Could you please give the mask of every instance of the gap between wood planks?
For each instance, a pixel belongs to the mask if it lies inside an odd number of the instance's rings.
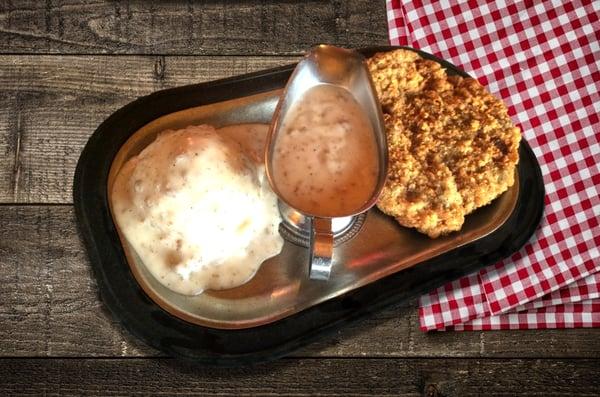
[[[458,356],[428,356],[424,355],[414,356],[363,356],[359,355],[355,356],[349,355],[345,356],[325,355],[318,356],[302,355],[298,355],[293,353],[280,357],[274,360],[262,362],[258,364],[264,364],[275,363],[281,361],[308,361],[312,360],[319,361],[325,360],[340,361],[358,361],[362,360],[377,361],[420,361],[425,360],[433,362],[449,360],[462,361],[474,360],[481,361],[504,361],[558,361],[562,360],[567,361],[598,361],[600,369],[600,358],[587,357],[559,356],[530,356],[526,357],[520,356],[480,356],[476,355]],[[157,354],[158,355],[136,356],[97,356],[93,355],[71,356],[55,355],[57,356],[0,356],[0,361],[13,360],[38,360],[42,361],[61,360],[67,360],[71,361],[80,360],[103,360],[107,361],[114,360],[169,360],[185,362],[194,364],[194,360],[182,359],[165,355]]]

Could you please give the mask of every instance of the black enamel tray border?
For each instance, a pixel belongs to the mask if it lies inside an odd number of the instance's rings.
[[[184,109],[277,89],[283,87],[295,65],[281,67],[221,80],[160,91],[132,102],[114,113],[98,127],[86,145],[78,162],[74,180],[74,205],[80,233],[86,247],[97,282],[101,298],[112,314],[130,332],[149,345],[173,356],[208,364],[232,366],[272,360],[285,355],[337,328],[390,304],[410,299],[508,256],[518,250],[534,233],[543,213],[544,201],[544,188],[540,168],[530,147],[523,141],[520,147],[519,180],[519,196],[516,206],[508,220],[493,233],[481,239],[285,318],[259,327],[237,330],[225,330],[203,327],[186,322],[171,315],[149,299],[137,283],[126,262],[126,258],[110,214],[107,199],[107,178],[114,156],[129,137],[142,126],[161,116]],[[428,54],[420,52],[422,56],[435,60],[454,73],[467,76],[465,72],[446,62]],[[367,56],[399,47],[378,47],[360,50]]]

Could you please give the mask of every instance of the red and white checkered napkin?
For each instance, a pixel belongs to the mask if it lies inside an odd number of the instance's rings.
[[[600,1],[556,1],[516,2],[507,6],[504,2],[387,0],[390,43],[424,49],[463,68],[507,104],[511,117],[519,126],[540,162],[546,190],[546,208],[542,223],[529,243],[511,258],[442,287],[421,298],[420,317],[422,330],[445,329],[561,328],[600,326],[600,126]]]

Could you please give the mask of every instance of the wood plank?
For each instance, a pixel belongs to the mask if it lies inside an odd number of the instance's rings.
[[[72,206],[5,206],[0,206],[0,336],[0,357],[37,356],[65,356],[132,357],[155,356],[160,354],[133,338],[109,315],[100,302],[87,257],[77,234]],[[419,330],[416,301],[396,305],[357,322],[296,353],[297,357],[557,357],[600,357],[600,329],[474,332],[444,332],[424,333]]]
[[[358,0],[344,1],[335,0],[287,1],[265,0],[225,1],[178,1],[160,2],[130,1],[126,2],[69,0],[29,1],[5,1],[0,3],[0,53],[158,54],[218,55],[255,54],[297,54],[316,44],[329,43],[352,48],[383,44],[387,44],[387,20],[385,12],[385,1]]]
[[[80,153],[87,140],[100,123],[113,112],[135,99],[161,89],[212,80],[293,63],[298,57],[169,57],[135,56],[112,57],[100,56],[0,56],[0,119],[0,202],[71,203],[73,174]]]
[[[540,396],[561,396],[568,395],[591,396],[600,394],[600,378],[596,375],[600,360],[540,360],[414,359],[287,359],[265,365],[242,368],[211,368],[168,359],[110,359],[106,360],[68,359],[2,359],[0,363],[0,391],[3,395],[24,394],[81,395],[145,395],[159,393],[169,395],[296,395],[328,395],[461,396],[474,395],[497,396],[523,395]]]

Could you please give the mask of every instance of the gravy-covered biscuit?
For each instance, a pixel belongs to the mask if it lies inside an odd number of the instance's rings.
[[[124,165],[115,180],[111,202],[114,216],[121,232],[153,276],[167,288],[184,295],[196,295],[208,289],[218,290],[236,287],[248,281],[266,259],[278,254],[284,242],[278,232],[280,218],[275,194],[269,188],[262,165],[255,164],[237,142],[219,133],[211,126],[201,125],[163,132],[148,146]]]

